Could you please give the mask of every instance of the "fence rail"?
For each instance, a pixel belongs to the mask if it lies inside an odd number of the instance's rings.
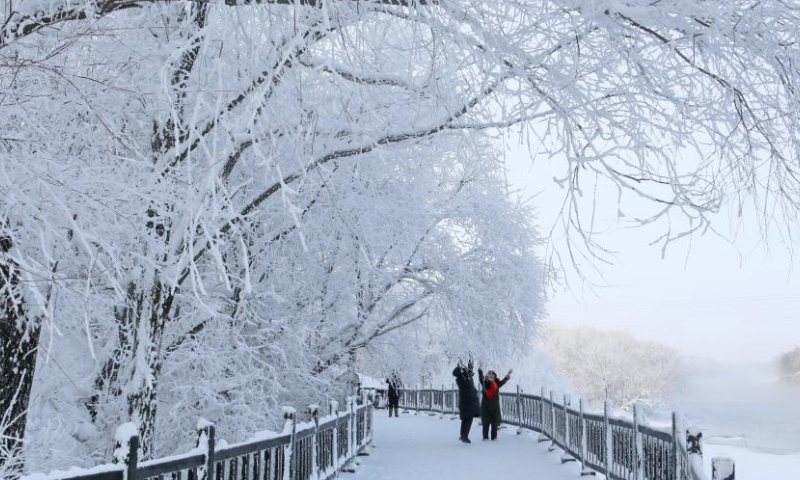
[[[373,426],[373,405],[366,401],[359,405],[354,397],[349,397],[346,411],[339,411],[337,402],[331,402],[328,415],[320,418],[318,406],[310,406],[308,410],[311,421],[298,424],[295,409],[284,408],[285,425],[282,434],[267,432],[247,442],[222,447],[216,445],[214,425],[203,422],[198,424],[197,447],[185,454],[142,462],[138,460],[139,440],[135,433],[135,426],[129,423],[118,430],[113,463],[87,469],[73,468],[65,472],[58,471],[47,474],[32,474],[24,476],[19,480],[270,480],[328,480],[340,472],[354,469],[355,456],[365,453],[366,447],[372,442]]]
[[[576,461],[581,463],[583,475],[603,474],[610,480],[708,480],[702,466],[701,432],[687,430],[683,436],[677,415],[673,413],[671,425],[662,427],[643,423],[640,409],[635,406],[632,419],[612,417],[610,404],[606,403],[603,412],[585,412],[583,401],[579,401],[577,409],[572,406],[569,397],[565,396],[560,404],[551,391],[547,394],[543,388],[538,395],[525,394],[518,386],[516,393],[500,392],[500,399],[504,423],[540,433],[539,442],[551,441],[551,450],[558,446],[563,451],[562,462]],[[400,408],[442,415],[454,415],[458,413],[458,390],[435,389],[405,389],[400,391]],[[734,480],[732,459],[714,458],[714,480]],[[726,472],[724,476],[717,476],[717,472]]]

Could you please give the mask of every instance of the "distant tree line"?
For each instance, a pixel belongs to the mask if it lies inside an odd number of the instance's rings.
[[[776,362],[781,378],[788,383],[800,386],[800,347],[796,347],[782,354],[778,357]]]
[[[558,371],[565,376],[576,392],[591,402],[613,401],[617,406],[628,407],[635,402],[641,402],[652,406],[664,403],[682,378],[682,363],[679,353],[675,350],[655,342],[642,341],[621,332],[581,328],[570,328],[547,326],[541,349],[552,358]]]

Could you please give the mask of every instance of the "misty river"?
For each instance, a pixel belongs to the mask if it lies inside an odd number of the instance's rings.
[[[800,388],[780,384],[770,366],[748,366],[744,367],[714,366],[688,376],[681,394],[675,400],[676,405],[691,421],[702,429],[706,443],[742,446],[752,450],[775,454],[787,454],[800,453]]]

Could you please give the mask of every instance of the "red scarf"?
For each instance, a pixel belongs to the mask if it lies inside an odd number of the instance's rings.
[[[485,393],[487,397],[487,399],[491,400],[496,394],[498,390],[498,387],[496,381],[490,381],[488,386],[486,387],[485,388]]]

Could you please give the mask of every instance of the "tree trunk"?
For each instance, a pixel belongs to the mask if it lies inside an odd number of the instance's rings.
[[[123,388],[120,382],[120,373],[125,365],[132,360],[133,343],[132,338],[134,328],[142,313],[144,297],[143,293],[139,291],[136,282],[131,282],[127,285],[125,303],[121,306],[114,309],[114,314],[117,330],[117,342],[111,355],[106,361],[103,367],[94,381],[95,390],[92,396],[85,404],[94,423],[97,419],[100,409],[107,398],[119,398],[122,394]]]
[[[21,472],[23,463],[20,457],[26,428],[27,413],[37,357],[41,323],[36,319],[28,319],[20,284],[20,275],[18,265],[7,256],[12,247],[12,240],[6,236],[0,236],[0,465],[8,472]]]
[[[95,380],[96,392],[85,405],[95,421],[103,404],[124,396],[129,420],[137,425],[143,460],[154,455],[156,425],[158,381],[166,352],[162,350],[162,340],[165,327],[172,317],[171,313],[175,292],[158,281],[148,290],[141,286],[144,281],[139,280],[128,283],[124,304],[114,310],[117,323],[117,343],[111,356],[107,360]]]
[[[156,416],[158,403],[157,388],[163,362],[162,343],[164,330],[170,318],[175,294],[174,290],[163,285],[157,278],[147,297],[148,307],[139,317],[133,336],[133,363],[132,376],[127,391],[128,413],[131,421],[138,426],[142,455],[145,460],[155,453]]]

